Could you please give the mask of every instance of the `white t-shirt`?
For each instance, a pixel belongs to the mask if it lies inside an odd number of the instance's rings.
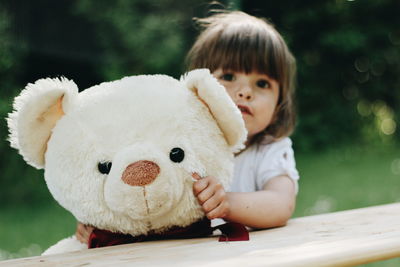
[[[253,144],[244,151],[235,157],[234,166],[234,173],[233,180],[230,187],[227,191],[232,192],[253,192],[262,190],[265,184],[272,178],[282,175],[286,175],[294,181],[297,193],[298,189],[298,183],[299,175],[296,167],[291,138],[286,137],[278,141],[266,145],[258,144]]]

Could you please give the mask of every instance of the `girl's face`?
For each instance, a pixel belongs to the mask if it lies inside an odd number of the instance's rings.
[[[212,73],[226,89],[231,98],[241,111],[248,134],[248,140],[265,129],[273,121],[275,108],[276,108],[279,96],[279,85],[277,81],[264,74],[253,72],[249,74],[232,71],[223,71],[222,69],[218,69]]]

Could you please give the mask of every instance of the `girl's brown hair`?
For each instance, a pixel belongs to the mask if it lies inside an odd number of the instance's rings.
[[[200,68],[208,68],[212,72],[220,68],[224,70],[242,72],[248,73],[255,72],[266,74],[270,77],[278,82],[280,87],[278,103],[275,112],[273,120],[265,130],[253,137],[250,143],[266,141],[270,142],[290,135],[293,131],[295,124],[294,97],[296,65],[295,60],[281,36],[269,22],[263,19],[251,16],[243,12],[237,11],[229,12],[223,11],[209,17],[201,19],[197,19],[197,22],[203,30],[189,52],[186,59],[189,70]]]

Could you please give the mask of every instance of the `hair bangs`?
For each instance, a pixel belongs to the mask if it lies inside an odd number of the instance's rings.
[[[213,40],[213,44],[208,46],[211,48],[208,52],[204,63],[213,71],[219,68],[226,70],[248,73],[254,72],[266,74],[272,78],[278,80],[279,78],[278,68],[283,62],[277,62],[278,59],[275,53],[276,52],[274,41],[270,36],[265,34],[265,33],[253,32],[249,29],[248,31],[238,30],[237,32],[227,31]]]

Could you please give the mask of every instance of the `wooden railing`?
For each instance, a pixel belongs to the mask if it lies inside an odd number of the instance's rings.
[[[0,262],[0,266],[239,266],[243,267],[248,266],[350,266],[393,258],[400,257],[400,203],[391,204],[292,219],[286,227],[250,232],[250,241],[232,242],[218,242],[216,237],[212,237],[184,240],[177,240],[146,242],[47,256],[42,256],[9,260]]]

